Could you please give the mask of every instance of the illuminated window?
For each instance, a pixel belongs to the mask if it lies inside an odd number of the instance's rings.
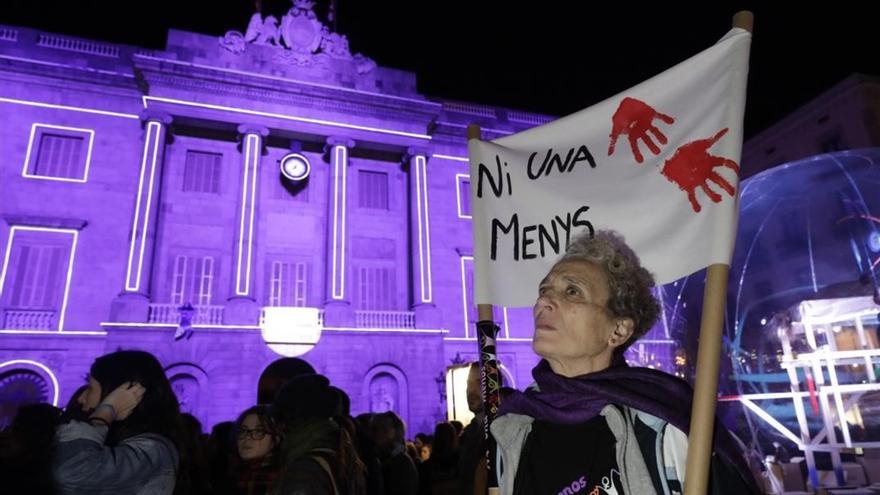
[[[395,271],[393,267],[383,266],[362,266],[358,268],[357,285],[357,297],[358,309],[365,310],[397,310],[396,297]]]
[[[460,207],[459,216],[471,216],[470,191],[470,183],[469,179],[464,179],[459,181],[458,185],[459,203]]]
[[[66,237],[51,233],[37,231],[17,230],[14,236],[3,278],[2,299],[1,303],[4,309],[3,322],[4,328],[49,330],[58,328],[59,317],[65,295],[66,275],[72,246]]]
[[[214,258],[210,256],[198,257],[194,256],[178,255],[173,257],[171,265],[170,290],[170,300],[172,304],[179,305],[187,303],[198,305],[210,305],[213,297],[215,278],[216,263]]]
[[[361,170],[358,175],[359,179],[359,206],[363,208],[381,209],[385,210],[389,209],[388,186],[388,173]]]
[[[33,124],[30,135],[23,174],[26,177],[75,182],[86,182],[88,173],[94,134],[92,130],[45,124]]]
[[[32,243],[22,241],[14,244],[9,277],[7,284],[11,283],[7,305],[14,308],[25,309],[54,309],[59,301],[63,288],[63,279],[67,250],[63,246]]]
[[[273,261],[268,264],[269,285],[267,305],[276,307],[281,306],[305,307],[307,303],[308,279],[308,263],[300,262]]]
[[[220,194],[221,167],[222,154],[194,151],[187,151],[184,171],[183,192],[191,192]]]

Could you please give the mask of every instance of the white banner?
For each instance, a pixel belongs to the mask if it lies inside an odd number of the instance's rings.
[[[474,238],[476,303],[514,307],[534,304],[538,284],[565,250],[569,239],[582,231],[612,229],[620,232],[661,285],[715,263],[729,264],[735,237],[738,177],[751,33],[736,27],[714,46],[643,83],[591,107],[548,124],[490,142],[471,140],[469,146]]]

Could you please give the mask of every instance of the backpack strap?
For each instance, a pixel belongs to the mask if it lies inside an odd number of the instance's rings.
[[[310,455],[309,457],[316,461],[330,478],[331,483],[333,490],[333,495],[340,495],[336,484],[335,478],[329,464],[322,456],[318,455]],[[315,449],[315,451],[326,451],[333,452],[329,449]]]

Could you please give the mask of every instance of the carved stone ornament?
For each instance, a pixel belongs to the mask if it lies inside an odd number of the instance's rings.
[[[351,54],[347,37],[341,34],[333,32],[318,19],[313,9],[315,4],[314,0],[291,0],[292,6],[279,22],[273,15],[264,17],[258,12],[253,14],[244,35],[237,31],[229,31],[219,41],[222,47],[236,54],[242,54],[249,44],[279,47],[274,57],[277,61],[298,66],[326,66],[331,59],[354,61],[357,72],[362,75],[375,70],[377,64],[371,59],[361,54]]]
[[[237,31],[228,31],[224,36],[219,39],[220,46],[236,54],[240,54],[245,51],[246,45],[244,35]]]

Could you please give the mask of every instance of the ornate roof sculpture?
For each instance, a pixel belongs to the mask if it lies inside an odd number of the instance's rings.
[[[314,66],[327,65],[330,60],[335,59],[354,61],[358,74],[362,75],[373,71],[377,66],[376,62],[361,54],[352,54],[349,48],[347,36],[331,31],[314,13],[314,0],[291,0],[292,6],[280,21],[273,15],[264,16],[259,12],[255,12],[251,18],[245,33],[231,30],[218,40],[222,47],[236,54],[243,54],[249,45],[277,46],[275,57],[277,61],[300,66]]]

